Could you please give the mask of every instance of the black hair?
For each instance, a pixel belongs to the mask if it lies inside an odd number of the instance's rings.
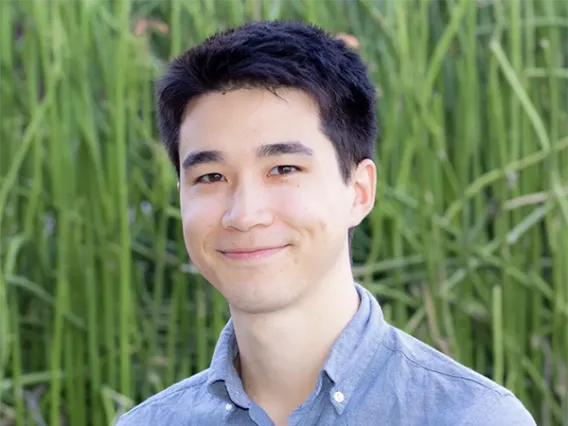
[[[179,129],[188,102],[209,92],[246,88],[264,88],[273,91],[279,88],[295,88],[304,91],[317,102],[323,131],[333,144],[335,148],[342,177],[347,183],[354,167],[365,158],[373,159],[375,140],[378,132],[375,112],[376,96],[375,88],[367,73],[367,69],[359,54],[349,48],[344,41],[335,37],[316,26],[290,21],[249,22],[238,27],[212,35],[203,42],[174,58],[156,86],[157,116],[161,139],[179,176]]]

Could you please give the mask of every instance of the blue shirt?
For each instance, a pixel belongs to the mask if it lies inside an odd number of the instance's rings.
[[[373,295],[360,285],[355,284],[360,297],[360,308],[333,346],[322,369],[314,392],[289,416],[289,426],[301,425],[346,426],[536,426],[532,417],[522,404],[511,392],[485,377],[454,361],[440,352],[387,323],[380,307]],[[228,321],[218,340],[210,367],[206,370],[173,385],[148,399],[119,418],[117,426],[220,426],[224,425],[247,426],[266,426],[274,425],[263,409],[247,397],[233,362],[238,350],[232,320]]]

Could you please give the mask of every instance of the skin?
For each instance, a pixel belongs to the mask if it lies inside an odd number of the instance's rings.
[[[376,188],[376,169],[372,160],[365,160],[353,168],[351,179],[346,184],[341,175],[334,146],[322,132],[316,103],[305,93],[292,89],[278,90],[277,95],[261,89],[242,89],[224,93],[213,92],[194,100],[187,106],[180,130],[180,200],[184,237],[189,256],[199,271],[228,301],[240,352],[236,364],[248,396],[263,408],[277,425],[286,425],[289,414],[314,390],[319,372],[333,343],[355,314],[359,303],[352,276],[347,235],[350,227],[357,226],[373,207]]]

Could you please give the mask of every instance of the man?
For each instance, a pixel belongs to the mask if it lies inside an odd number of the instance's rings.
[[[353,281],[350,259],[350,233],[372,209],[375,199],[376,169],[372,158],[376,139],[375,90],[360,57],[344,44],[316,27],[287,22],[250,23],[216,35],[176,58],[157,86],[158,116],[163,143],[178,173],[182,224],[187,250],[194,265],[227,300],[232,316],[219,338],[210,368],[161,391],[120,418],[119,426],[320,425],[482,426],[535,425],[532,417],[511,392],[386,323],[379,305],[368,291]]]

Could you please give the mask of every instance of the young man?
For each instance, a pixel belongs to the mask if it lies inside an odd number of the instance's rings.
[[[265,22],[248,24],[213,37],[175,59],[157,86],[158,115],[162,140],[177,171],[184,236],[190,258],[200,272],[227,299],[232,317],[220,335],[210,368],[155,395],[120,418],[119,426],[322,425],[480,426],[535,425],[532,417],[511,392],[386,323],[375,297],[352,279],[348,233],[371,211],[375,198],[376,172],[373,155],[376,136],[375,91],[360,57],[342,42],[313,27],[297,23]]]

